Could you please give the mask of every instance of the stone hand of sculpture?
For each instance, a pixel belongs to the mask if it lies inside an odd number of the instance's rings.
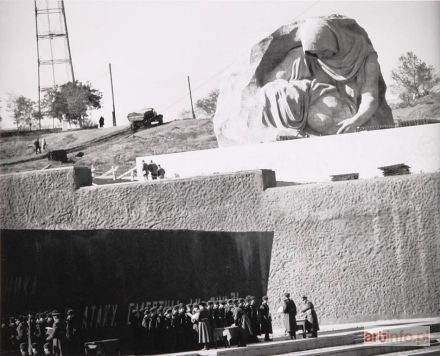
[[[346,119],[338,123],[337,126],[339,126],[339,128],[337,132],[337,134],[348,133],[355,132],[358,126],[356,119],[352,117],[353,118]]]
[[[351,118],[346,119],[336,124],[341,127],[338,129],[337,134],[355,132],[357,127],[359,127],[370,120],[372,116],[378,108],[378,84],[380,69],[377,59],[377,55],[374,53],[367,58],[365,66],[365,81],[361,89],[361,102],[357,113]]]

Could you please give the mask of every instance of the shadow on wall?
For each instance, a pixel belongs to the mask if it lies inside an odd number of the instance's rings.
[[[95,327],[112,322],[120,326],[126,324],[130,309],[164,301],[168,305],[180,302],[187,303],[200,299],[228,297],[233,293],[243,296],[251,294],[259,298],[266,294],[268,282],[273,236],[273,232],[216,232],[173,230],[91,230],[84,231],[65,230],[1,230],[1,275],[2,287],[1,310],[3,316],[42,311],[57,308],[63,310],[68,307],[74,307],[84,318],[86,327]],[[113,316],[107,309],[107,321],[101,316],[108,305],[117,306]],[[94,316],[90,316],[92,307]]]

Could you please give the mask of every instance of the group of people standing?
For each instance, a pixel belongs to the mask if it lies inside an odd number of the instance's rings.
[[[142,164],[142,172],[144,179],[144,180],[148,180],[150,175],[152,180],[156,180],[158,178],[163,179],[165,176],[165,170],[159,165],[158,165],[151,160],[149,164],[147,164],[143,159]]]
[[[231,338],[235,340],[239,346],[246,346],[246,342],[258,342],[258,335],[264,335],[267,342],[272,331],[272,324],[267,297],[263,297],[261,305],[258,305],[255,297],[249,296],[245,298],[211,301],[185,305],[181,304],[168,308],[161,306],[132,311],[131,320],[133,343],[135,353],[164,353],[194,350],[200,348],[206,349],[219,346],[228,346]]]
[[[34,355],[46,355],[50,356],[60,355],[75,355],[82,354],[81,349],[81,343],[79,339],[79,329],[75,315],[73,310],[69,309],[65,318],[57,311],[38,313],[34,315],[11,317],[8,321],[2,322],[1,328],[2,350],[19,350],[21,356]]]
[[[168,353],[210,348],[220,346],[230,346],[231,342],[243,348],[248,343],[259,342],[258,336],[264,336],[264,341],[270,341],[270,335],[273,334],[272,319],[267,296],[263,297],[260,304],[253,295],[245,298],[210,301],[184,305],[183,303],[170,307],[161,305],[132,310],[130,314],[131,337],[129,341],[129,347],[134,354]],[[57,311],[36,314],[11,318],[6,322],[2,322],[2,348],[9,350],[19,349],[22,356],[33,355],[73,355],[82,354],[82,337],[77,319],[73,310],[69,308],[65,318]],[[289,293],[285,293],[282,306],[279,310],[283,316],[284,326],[291,339],[296,339],[297,324],[296,320],[297,308]],[[299,311],[305,314],[305,327],[312,337],[317,337],[319,325],[313,304],[304,295]]]
[[[296,321],[297,309],[296,305],[292,299],[290,299],[290,294],[285,292],[284,296],[282,309],[284,325],[286,333],[288,333],[291,339],[296,339],[297,323]],[[319,330],[319,324],[316,312],[313,303],[305,296],[303,296],[300,310],[305,316],[305,327],[307,332],[311,333],[311,337],[317,337],[317,333]]]

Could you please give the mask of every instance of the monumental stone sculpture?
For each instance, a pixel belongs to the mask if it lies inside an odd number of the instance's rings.
[[[296,137],[305,137],[355,132],[358,128],[371,129],[390,127],[394,124],[391,110],[385,99],[386,86],[381,73],[377,55],[366,32],[355,20],[339,15],[333,15],[297,21],[281,27],[252,48],[249,56],[238,63],[221,85],[214,123],[215,132],[220,146],[277,141],[281,136]]]

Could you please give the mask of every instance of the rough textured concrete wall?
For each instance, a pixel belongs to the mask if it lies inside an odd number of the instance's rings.
[[[1,200],[0,211],[0,226],[5,229],[33,229],[37,228],[54,229],[184,229],[226,231],[253,231],[258,224],[262,210],[260,206],[264,189],[276,185],[274,171],[262,170],[175,180],[84,187],[76,189],[80,186],[89,184],[87,177],[88,170],[74,169],[56,169],[0,176],[0,191],[6,198]]]
[[[4,175],[0,177],[0,226],[4,229],[33,229],[72,228],[72,215],[74,208],[75,200],[74,195],[75,189],[85,185],[91,184],[90,169],[79,167],[74,169],[54,169]]]
[[[284,291],[290,291],[295,301],[299,302],[304,293],[315,303],[319,317],[326,322],[340,322],[440,315],[440,174],[415,175],[311,185],[269,189],[265,193],[265,205],[275,231],[268,290],[274,308]]]
[[[75,207],[75,228],[87,229],[106,228],[120,228],[177,229],[211,230],[218,231],[253,231],[259,224],[258,218],[262,210],[260,204],[263,194],[263,187],[275,186],[275,178],[272,171],[252,171],[233,174],[175,180],[171,181],[157,181],[149,183],[129,183],[124,186],[112,185],[83,188],[77,192],[77,203]]]

